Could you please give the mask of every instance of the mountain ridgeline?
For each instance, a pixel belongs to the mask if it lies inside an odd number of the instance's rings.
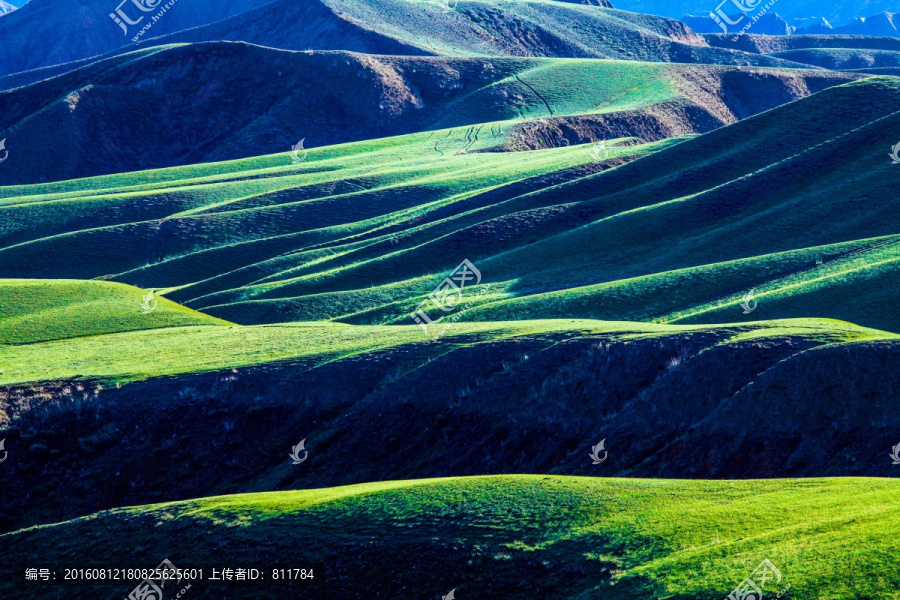
[[[246,157],[285,151],[305,137],[308,146],[321,146],[437,129],[476,126],[489,122],[551,118],[555,124],[578,130],[571,143],[635,136],[647,141],[706,131],[859,76],[815,71],[677,65],[561,59],[505,58],[378,57],[342,52],[295,53],[237,43],[162,46],[102,60],[55,77],[0,94],[0,134],[16,146],[8,169],[0,170],[0,183],[22,184]],[[73,142],[68,153],[47,155],[45,148],[60,134]],[[245,74],[227,81],[222,74],[233,68]],[[208,116],[198,125],[194,111]]]

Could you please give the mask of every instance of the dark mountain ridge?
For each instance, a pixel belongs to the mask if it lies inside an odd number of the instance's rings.
[[[311,0],[301,3],[290,0],[277,1],[230,19],[159,38],[146,40],[141,44],[191,43],[220,40],[243,41],[264,46],[293,50],[349,50],[381,54],[472,56],[604,58],[669,62],[791,67],[786,61],[709,48],[705,40],[679,21],[576,3],[520,1],[500,4],[478,1],[460,2],[452,11],[444,12],[437,3],[417,3],[410,0],[383,0],[376,5],[354,0]],[[309,23],[309,27],[297,27],[296,23]]]
[[[131,37],[158,14],[158,10],[145,12],[134,7],[140,2],[155,9],[162,6],[162,0],[133,0],[119,5],[131,21],[141,21],[136,25],[127,27],[128,34],[109,16],[117,10],[116,2],[109,0],[81,0],[77,3],[63,0],[32,0],[21,8],[0,18],[0,76],[8,74],[93,57],[132,44]],[[153,24],[151,31],[155,37],[223,19],[265,4],[271,0],[191,0],[187,2],[178,2]]]
[[[344,52],[291,53],[240,43],[221,42],[164,47],[150,47],[139,52],[115,56],[24,87],[0,93],[0,135],[16,146],[17,168],[0,171],[0,181],[8,184],[67,179],[109,173],[239,158],[285,151],[303,137],[311,147],[461,125],[474,125],[473,116],[455,115],[451,104],[484,90],[478,122],[516,118],[504,94],[535,94],[512,76],[540,65],[553,66],[549,59],[447,58],[380,57]],[[848,81],[852,76],[802,71],[738,70],[730,67],[672,66],[680,81],[688,77],[696,81],[686,95],[695,95],[697,111],[692,117],[677,119],[677,128],[660,127],[649,139],[705,131],[734,119],[742,110],[730,117],[702,107],[719,103],[705,91],[708,85],[733,88],[763,72],[782,79],[775,87],[786,87],[792,100],[827,86]],[[70,153],[48,156],[45,149],[63,134],[72,142]],[[619,126],[613,133],[625,136],[642,134],[637,130]],[[201,124],[194,118],[197,111],[208,116]],[[760,106],[771,109],[778,102],[764,101]],[[605,125],[594,125],[598,134]]]

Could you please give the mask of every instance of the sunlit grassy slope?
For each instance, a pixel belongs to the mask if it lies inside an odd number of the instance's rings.
[[[350,52],[294,52],[235,41],[200,44],[172,44],[72,67],[71,71],[0,94],[0,136],[18,140],[8,168],[0,170],[0,185],[28,184],[281,153],[304,138],[307,148],[455,127],[478,127],[498,121],[553,116],[572,143],[619,137],[641,137],[648,142],[683,133],[700,133],[832,85],[856,79],[861,75],[806,69],[777,69],[562,58],[502,57],[451,57],[372,56]],[[142,113],[147,102],[145,80],[154,81],[154,93],[165,97],[164,127],[151,127],[149,119],[141,121],[142,137],[133,138],[134,119],[110,119],[106,107],[113,103],[123,112]],[[47,157],[44,149],[62,135],[71,140],[71,152]],[[231,71],[253,72],[245,77],[228,78]]]
[[[0,345],[1,384],[77,378],[101,380],[108,383],[133,381],[154,377],[292,362],[312,368],[339,359],[384,350],[412,351],[435,358],[455,348],[516,338],[541,338],[542,334],[573,338],[607,334],[617,339],[671,339],[674,346],[679,335],[703,331],[726,340],[798,338],[811,345],[894,339],[893,334],[836,321],[810,320],[769,321],[740,326],[683,326],[646,323],[575,320],[518,321],[483,323],[457,323],[448,329],[440,345],[429,343],[437,326],[431,329],[431,337],[417,326],[352,326],[330,323],[311,323],[258,326],[217,326],[175,327],[19,345]],[[65,314],[60,319],[46,324],[46,329],[58,334],[68,328]],[[71,329],[73,337],[81,334],[80,324]]]
[[[410,324],[409,314],[462,259],[472,260],[484,276],[480,288],[468,288],[466,320],[565,318],[700,323],[803,317],[828,317],[900,332],[900,313],[891,300],[897,264],[895,170],[887,154],[899,123],[900,78],[878,77],[835,87],[700,136],[645,144],[633,138],[528,151],[545,137],[564,136],[566,128],[551,119],[494,122],[311,150],[298,166],[286,154],[39,186],[4,188],[0,206],[0,272],[17,277],[109,278],[145,288],[164,289],[170,299],[229,321],[245,324],[335,320],[359,324]],[[649,81],[646,96],[660,100],[672,89],[661,81]],[[752,289],[760,306],[748,315],[738,305]],[[610,95],[628,107],[644,96]],[[529,74],[536,82],[548,72],[538,68]],[[577,89],[566,97],[583,106]]]
[[[900,580],[893,560],[900,548],[896,534],[900,521],[895,502],[900,482],[871,479],[821,479],[718,482],[535,476],[504,476],[389,482],[319,490],[228,496],[161,505],[118,509],[78,520],[20,531],[0,537],[7,549],[2,569],[10,571],[37,555],[62,564],[144,564],[153,568],[166,556],[177,566],[269,561],[314,568],[315,579],[301,587],[267,587],[268,593],[284,593],[293,588],[337,599],[371,596],[435,597],[455,588],[458,597],[649,598],[722,599],[767,558],[781,573],[781,582],[766,581],[767,598],[790,586],[788,597],[804,600],[894,599]],[[223,591],[214,584],[195,584],[189,592],[196,598],[212,598]],[[259,589],[230,585],[229,598],[258,598]],[[39,598],[70,598],[65,588],[44,586]]]
[[[616,452],[603,471],[606,475],[723,478],[892,474],[886,451],[893,443],[898,414],[892,394],[899,384],[900,339],[895,334],[825,319],[768,320],[744,324],[686,325],[572,319],[469,322],[433,326],[427,333],[417,326],[364,326],[325,322],[249,326],[233,325],[176,326],[90,335],[69,310],[46,312],[34,307],[44,340],[15,338],[0,343],[0,438],[6,439],[5,489],[0,491],[0,532],[73,518],[108,508],[231,493],[305,488],[434,476],[515,473],[588,474],[587,447],[607,435]],[[310,436],[310,471],[295,471],[285,460],[285,449]],[[87,306],[116,308],[117,287]]]
[[[183,326],[222,325],[226,322],[186,308],[157,295],[144,301],[147,291],[116,283],[96,281],[38,280],[0,280],[0,344],[21,344],[118,332]]]

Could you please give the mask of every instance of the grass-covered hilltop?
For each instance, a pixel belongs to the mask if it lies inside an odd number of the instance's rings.
[[[22,548],[76,562],[86,551],[96,563],[154,563],[159,555],[172,555],[173,539],[185,550],[177,552],[183,564],[199,565],[264,563],[302,565],[315,571],[313,580],[269,582],[265,587],[220,584],[193,584],[189,592],[203,598],[228,597],[246,598],[303,596],[361,598],[368,595],[438,597],[454,589],[460,597],[529,597],[537,591],[547,597],[584,598],[724,598],[767,557],[782,576],[766,580],[765,591],[773,596],[783,590],[794,598],[892,598],[900,581],[894,568],[900,519],[896,510],[897,483],[891,480],[851,479],[736,481],[691,481],[618,479],[526,475],[477,477],[385,482],[319,490],[250,494],[119,509],[57,524],[26,529],[1,538],[13,549],[4,562],[19,563]],[[86,593],[109,595],[111,586],[84,586]],[[130,543],[108,543],[111,530],[117,540],[140,540],[138,549]],[[70,598],[61,588],[47,593],[46,598]]]
[[[153,22],[137,1],[124,8],[87,0],[77,10],[46,0],[32,1],[0,17],[0,541],[0,597],[41,599],[220,600],[224,598],[670,600],[751,600],[890,600],[897,600],[900,348],[900,41],[859,35],[701,35],[674,18],[625,11],[605,0],[257,0],[247,3],[182,0]],[[147,595],[139,577],[95,577],[103,568],[152,569],[166,560],[177,568],[205,570]],[[143,26],[114,22],[118,9],[152,24],[136,45],[128,40]],[[209,579],[224,568],[257,569],[264,579]]]

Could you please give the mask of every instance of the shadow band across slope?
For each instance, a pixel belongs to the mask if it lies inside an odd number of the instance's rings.
[[[480,212],[460,210],[450,219],[435,222],[432,235],[395,234],[363,249],[354,239],[327,245],[328,255],[303,254],[260,263],[250,270],[175,291],[175,299],[224,318],[248,324],[284,320],[336,319],[357,324],[402,323],[464,255],[476,263],[492,293],[475,296],[463,320],[504,320],[554,317],[701,322],[825,316],[900,332],[900,314],[890,296],[898,273],[896,169],[887,155],[900,125],[898,79],[881,77],[836,87],[604,171],[537,188]],[[752,289],[761,301],[757,312],[743,316],[738,303]],[[429,303],[425,305],[435,319],[442,313]],[[136,277],[128,281],[145,285],[147,280]]]
[[[277,326],[273,327],[187,327],[0,347],[6,385],[0,389],[0,437],[7,438],[4,486],[0,491],[0,526],[6,530],[67,519],[114,507],[232,493],[306,488],[423,477],[514,473],[696,478],[802,477],[892,474],[888,453],[900,422],[892,391],[900,384],[900,345],[894,335],[831,321],[802,320],[744,325],[677,327],[623,322],[559,321],[454,325],[440,343],[429,343],[418,327]],[[303,439],[311,455],[300,470],[290,465],[289,449]],[[603,438],[610,456],[600,465],[592,465],[588,453]]]
[[[287,155],[41,186],[5,188],[0,273],[17,277],[113,278],[145,288],[165,287],[169,298],[235,323],[337,319],[358,324],[401,323],[463,257],[475,262],[492,288],[463,318],[503,320],[554,317],[700,322],[824,316],[900,332],[900,313],[888,299],[897,271],[895,173],[887,154],[899,123],[897,78],[879,77],[837,86],[682,143],[638,144],[636,140],[612,140],[598,157],[596,147],[576,146],[529,152],[495,152],[499,145],[524,143],[552,126],[505,121],[312,150],[302,165],[291,165]],[[742,316],[736,306],[751,288],[764,300],[756,314]]]
[[[462,126],[477,126],[492,122],[555,116],[552,123],[573,131],[540,136],[503,149],[535,148],[633,136],[649,141],[710,130],[832,86],[858,79],[860,75],[804,70],[799,71],[607,61],[523,58],[420,58],[333,52],[296,53],[226,41],[150,48],[89,63],[72,71],[0,94],[0,139],[6,138],[13,151],[0,173],[0,184],[26,184],[285,152],[304,138],[307,148]],[[65,138],[67,152],[47,152]]]
[[[519,0],[454,0],[448,11],[440,0],[309,0],[305,2],[278,0],[226,20],[145,41],[145,45],[232,40],[291,50],[348,50],[379,54],[516,57],[599,58],[676,63],[743,65],[795,68],[797,64],[783,59],[727,48],[712,47],[705,39],[677,20],[645,14],[631,13],[586,3]],[[295,23],[308,23],[309,27],[297,27]]]
[[[192,581],[187,594],[197,599],[281,597],[312,594],[339,600],[379,597],[439,597],[454,589],[459,598],[608,598],[614,600],[642,598],[710,599],[725,597],[766,558],[779,572],[778,581],[768,580],[762,586],[773,595],[787,588],[797,600],[890,598],[900,582],[890,562],[900,547],[893,533],[900,525],[895,505],[898,482],[872,479],[815,479],[737,482],[670,481],[544,476],[505,476],[388,482],[333,489],[206,498],[165,505],[122,508],[63,523],[24,530],[2,537],[9,548],[0,569],[0,579],[22,572],[31,556],[43,556],[56,565],[93,563],[157,566],[165,556],[179,569],[206,567],[205,581]],[[129,593],[136,582],[108,582],[102,585],[59,586],[30,582],[30,597],[42,600],[78,599]],[[226,564],[266,566],[267,581],[259,585],[208,581],[211,568]],[[272,582],[272,567],[299,568],[313,569],[313,580]],[[186,582],[164,587],[181,591]]]

